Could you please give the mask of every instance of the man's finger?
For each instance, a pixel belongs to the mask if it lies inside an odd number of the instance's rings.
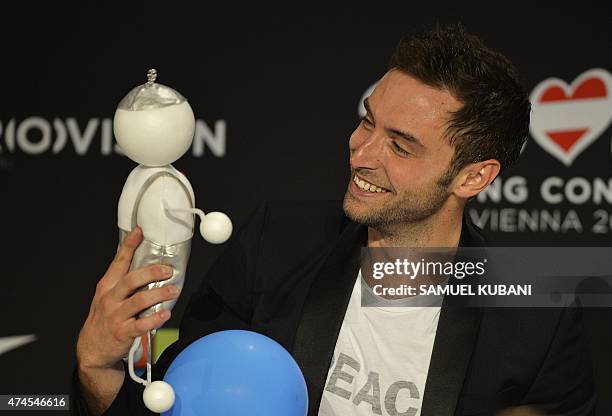
[[[156,265],[150,265],[131,272],[121,279],[117,281],[116,285],[114,286],[110,295],[116,302],[121,302],[127,298],[138,289],[150,283],[167,279],[173,276],[173,270],[171,266],[155,264]]]
[[[120,246],[114,259],[109,267],[107,274],[112,276],[116,279],[121,276],[125,275],[128,271],[133,257],[134,252],[141,242],[142,240],[142,231],[140,227],[136,226],[132,231],[127,234]]]
[[[144,335],[146,332],[160,327],[170,318],[171,314],[169,310],[164,309],[152,315],[143,318],[137,319],[132,323],[128,329],[128,333],[129,333],[131,337],[136,337]]]
[[[180,291],[175,285],[169,285],[161,288],[156,288],[151,290],[139,291],[124,301],[120,308],[117,312],[121,319],[127,319],[135,315],[152,306],[165,301],[169,301],[178,298]]]

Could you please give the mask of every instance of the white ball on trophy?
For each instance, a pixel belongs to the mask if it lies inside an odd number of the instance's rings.
[[[147,408],[152,411],[158,413],[162,413],[167,411],[174,405],[175,397],[174,389],[167,383],[163,381],[157,380],[146,387],[143,393],[143,400]]]

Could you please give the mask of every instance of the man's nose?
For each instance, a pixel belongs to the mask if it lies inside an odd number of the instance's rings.
[[[383,155],[383,136],[373,131],[372,133],[364,137],[351,137],[349,146],[350,148],[350,163],[353,168],[360,168],[375,169],[380,165],[380,161]]]

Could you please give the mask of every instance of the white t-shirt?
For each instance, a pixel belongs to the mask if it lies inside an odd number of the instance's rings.
[[[422,399],[440,312],[440,306],[394,307],[361,307],[362,288],[360,272],[356,280],[335,348],[319,410],[319,416],[363,416],[367,415],[412,416],[420,416]],[[372,296],[371,289],[364,285],[364,292],[364,296]]]

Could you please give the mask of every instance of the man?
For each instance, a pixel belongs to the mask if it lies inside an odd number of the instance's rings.
[[[309,388],[309,415],[490,415],[512,406],[527,405],[551,414],[591,415],[595,401],[589,362],[575,309],[496,309],[437,307],[397,309],[359,307],[359,255],[361,247],[450,247],[483,245],[482,236],[462,214],[467,201],[488,186],[501,171],[516,160],[528,131],[530,106],[512,63],[458,26],[448,26],[402,41],[391,59],[390,68],[364,103],[368,111],[349,141],[351,177],[341,210],[340,203],[269,203],[260,208],[234,237],[188,305],[180,326],[180,339],[165,351],[154,369],[154,379],[161,379],[175,356],[191,342],[211,332],[227,329],[250,329],[272,337],[288,349],[301,366]],[[146,307],[178,295],[167,288],[132,294],[136,288],[170,276],[160,265],[128,273],[131,256],[142,236],[137,228],[127,237],[104,277],[100,281],[77,345],[78,370],[75,374],[75,409],[82,414],[147,414],[141,399],[142,388],[126,377],[122,360],[134,338],[163,323],[170,315],[166,311],[140,320],[133,317]]]

